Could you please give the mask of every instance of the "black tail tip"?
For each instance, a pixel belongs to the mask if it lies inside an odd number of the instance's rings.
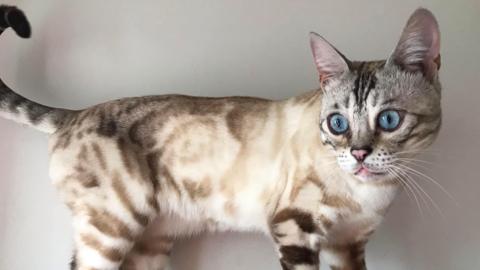
[[[20,37],[25,38],[29,38],[31,35],[31,29],[30,24],[23,11],[14,6],[0,5],[0,28],[7,29],[5,28],[11,27]]]

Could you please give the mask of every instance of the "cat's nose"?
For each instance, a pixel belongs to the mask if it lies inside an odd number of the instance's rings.
[[[366,147],[352,147],[351,149],[351,153],[354,158],[358,161],[360,162],[365,160],[366,157],[372,152],[372,148],[368,146]]]

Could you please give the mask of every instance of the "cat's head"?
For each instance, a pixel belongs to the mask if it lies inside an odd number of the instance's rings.
[[[440,36],[437,22],[431,12],[422,8],[416,10],[408,21],[397,45],[390,57],[384,61],[358,62],[350,61],[323,38],[315,33],[311,33],[311,45],[316,65],[319,71],[321,85],[324,93],[320,118],[321,137],[324,144],[330,145],[336,156],[339,166],[345,171],[354,175],[362,181],[389,179],[395,177],[392,171],[413,155],[430,145],[436,137],[441,125],[440,88],[438,73],[440,66]]]

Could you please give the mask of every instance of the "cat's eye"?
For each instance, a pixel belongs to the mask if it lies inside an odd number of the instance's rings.
[[[334,113],[329,116],[327,120],[329,129],[333,134],[338,135],[345,133],[349,128],[349,124],[347,118],[342,115],[338,113]]]
[[[378,120],[377,118],[378,125],[382,130],[390,132],[395,130],[400,126],[401,120],[401,115],[398,111],[394,110],[384,110],[386,111],[382,111],[378,116]]]

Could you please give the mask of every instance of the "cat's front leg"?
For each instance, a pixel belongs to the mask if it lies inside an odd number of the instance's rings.
[[[320,265],[319,256],[320,247],[318,231],[310,214],[298,209],[284,209],[275,216],[271,224],[271,230],[277,249],[280,259],[280,263],[283,270],[319,270]]]
[[[366,241],[362,241],[350,244],[332,245],[323,245],[321,253],[322,257],[330,266],[332,270],[366,270],[365,255],[365,249]]]
[[[283,270],[319,270],[320,265],[319,258],[319,251],[309,247],[301,246],[302,243],[298,243],[299,245],[285,245],[279,244],[280,262]]]

